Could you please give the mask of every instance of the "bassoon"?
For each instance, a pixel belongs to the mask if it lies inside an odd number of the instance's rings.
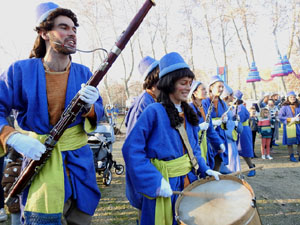
[[[26,167],[22,171],[17,179],[13,184],[9,191],[7,198],[5,199],[5,203],[8,205],[14,202],[19,194],[33,181],[38,172],[42,169],[46,162],[50,157],[53,149],[60,138],[64,132],[72,122],[74,122],[79,113],[83,110],[85,104],[79,97],[79,93],[77,93],[70,103],[66,108],[62,114],[59,120],[51,130],[49,134],[44,143],[46,150],[38,161],[30,160]],[[103,78],[116,59],[120,54],[130,39],[138,28],[149,11],[155,4],[154,0],[146,0],[141,8],[132,20],[126,30],[122,34],[110,51],[107,56],[96,71],[87,82],[86,85],[90,85],[96,87]]]

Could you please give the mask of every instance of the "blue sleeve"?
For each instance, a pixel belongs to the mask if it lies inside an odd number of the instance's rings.
[[[291,116],[287,111],[287,110],[289,106],[283,106],[280,110],[278,114],[278,117],[282,123],[287,124],[287,119],[291,117]]]
[[[152,112],[152,110],[146,110],[141,116],[131,131],[129,135],[126,139],[124,144],[122,148],[123,157],[126,164],[126,169],[131,176],[134,183],[135,188],[138,192],[154,198],[156,197],[156,190],[160,187],[161,183],[162,175],[150,161],[150,158],[147,157],[146,147],[148,138],[151,134],[154,125],[156,120],[155,117],[155,112]]]
[[[218,133],[217,133],[213,127],[212,121],[210,120],[209,128],[208,128],[206,133],[207,137],[207,138],[212,146],[214,150],[215,149],[219,149],[221,144],[224,144]]]
[[[10,68],[2,74],[1,73],[0,80],[0,127],[0,133],[4,126],[8,125],[6,118],[9,114],[10,113],[13,106],[13,90],[14,90],[12,85],[13,83],[13,78],[12,80],[14,70],[12,66],[10,66]]]

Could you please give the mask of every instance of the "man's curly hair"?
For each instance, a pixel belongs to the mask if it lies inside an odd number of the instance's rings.
[[[46,47],[45,40],[40,36],[39,32],[44,30],[45,31],[49,31],[53,29],[55,17],[56,18],[59,16],[66,16],[70,18],[73,22],[76,27],[80,26],[79,25],[76,16],[71,10],[63,8],[58,8],[56,9],[50,13],[46,20],[39,24],[40,25],[35,28],[35,30],[38,34],[38,35],[34,43],[33,49],[31,51],[29,58],[42,58],[45,56],[46,52]]]

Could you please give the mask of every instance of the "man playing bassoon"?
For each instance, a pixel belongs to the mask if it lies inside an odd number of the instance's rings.
[[[23,223],[28,224],[59,224],[63,223],[74,224],[90,224],[92,215],[97,207],[101,195],[96,182],[92,151],[87,144],[87,133],[93,130],[103,114],[102,100],[97,89],[89,85],[84,85],[92,75],[87,67],[72,62],[70,55],[76,52],[76,30],[78,26],[76,15],[70,10],[62,8],[52,2],[40,4],[37,8],[37,25],[36,30],[38,34],[29,59],[21,60],[14,63],[1,75],[0,84],[0,150],[4,153],[8,144],[25,157],[24,165],[28,159],[39,160],[46,147],[42,144],[49,132],[59,119],[65,108],[79,90],[81,100],[85,103],[84,109],[76,118],[61,137],[53,150],[50,158],[39,172],[29,187],[22,193],[21,200],[23,208]],[[18,110],[17,122],[24,131],[29,131],[30,135],[26,135],[18,132],[8,125],[6,118],[12,109]]]

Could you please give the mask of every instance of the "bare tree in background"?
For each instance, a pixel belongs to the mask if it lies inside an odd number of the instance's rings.
[[[251,15],[252,24],[256,23],[255,22],[254,20],[255,16],[250,11],[249,2],[248,4],[246,0],[239,1],[241,0],[237,0],[238,10],[235,12],[238,12],[238,15],[241,19],[244,30],[247,40],[250,51],[251,59],[252,57],[252,62],[255,62],[254,51],[252,43],[250,38],[249,29],[249,21],[248,17]],[[234,17],[233,15],[232,19],[239,41],[245,55],[249,71],[250,71],[250,64],[247,52],[242,40],[241,37],[239,30],[237,27]],[[254,82],[252,82],[251,81],[255,99],[257,99],[256,87]]]

